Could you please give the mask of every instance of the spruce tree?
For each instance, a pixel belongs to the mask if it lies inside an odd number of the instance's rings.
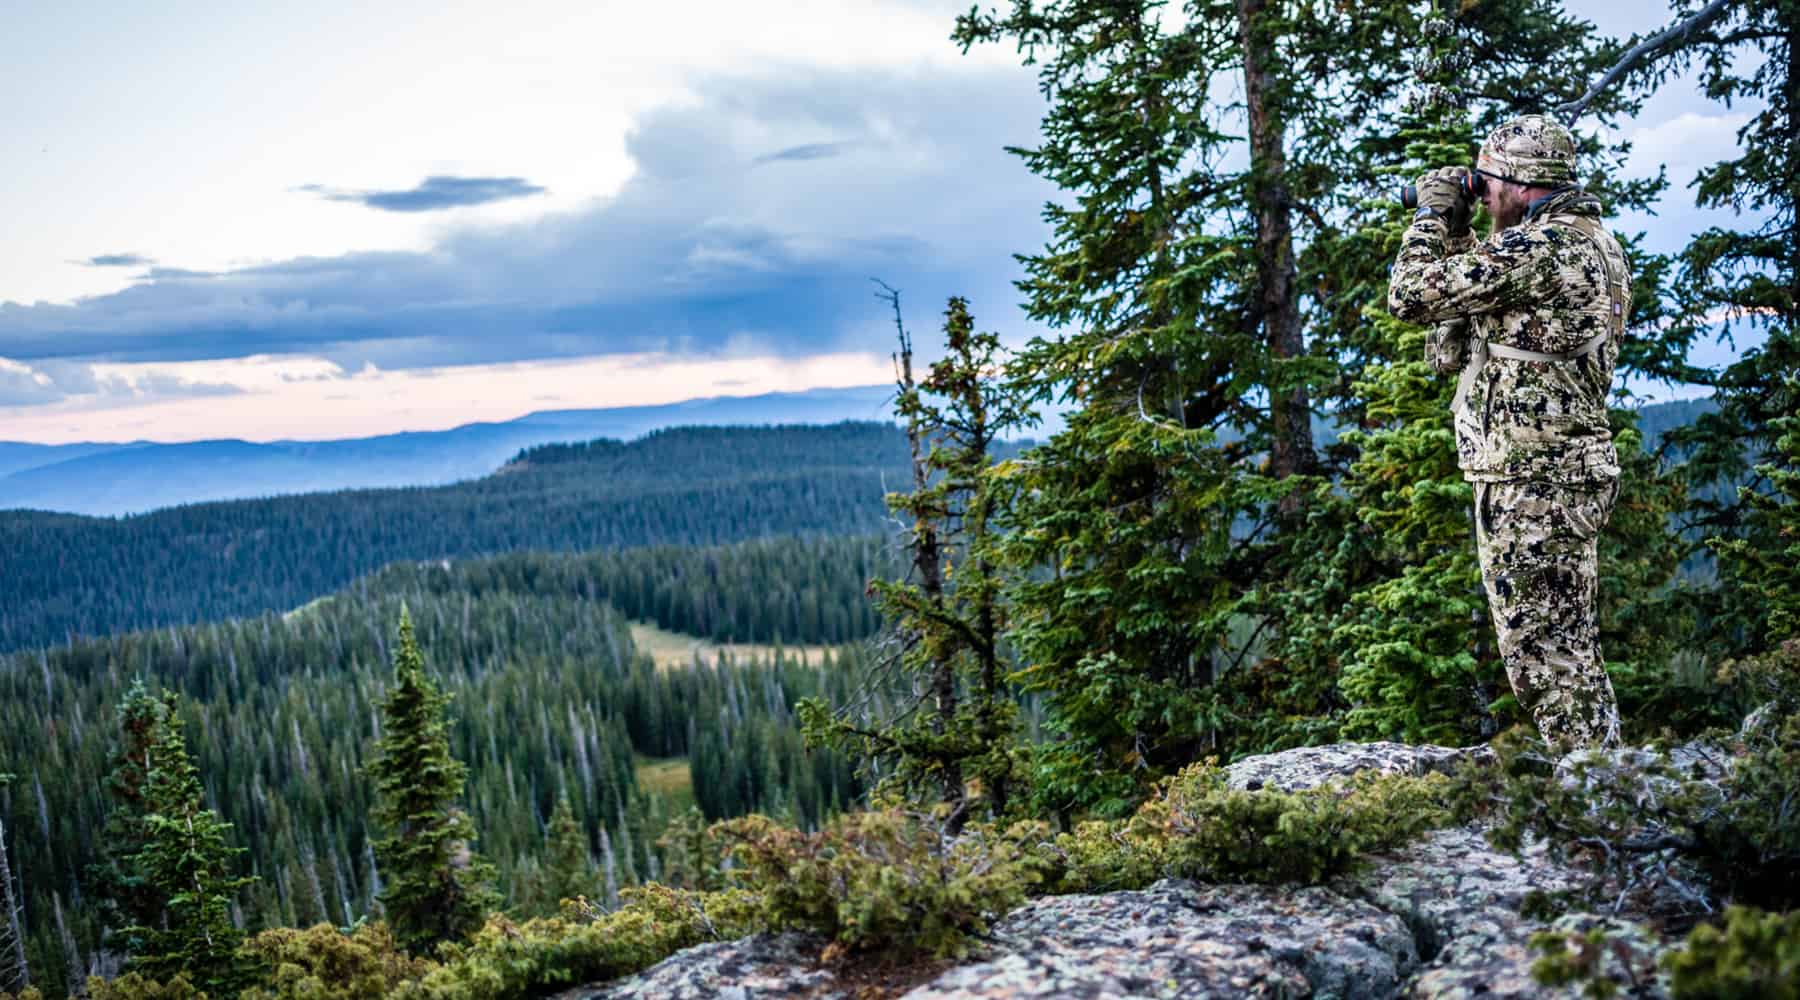
[[[410,615],[403,608],[394,652],[395,682],[382,707],[383,732],[377,742],[377,757],[366,769],[376,783],[378,802],[372,818],[386,834],[373,844],[385,883],[380,898],[396,940],[414,953],[430,951],[441,943],[463,939],[477,930],[498,903],[492,866],[472,851],[476,833],[470,816],[457,804],[464,790],[467,768],[450,754],[446,710],[449,700],[426,674]]]
[[[230,874],[241,848],[230,847],[226,837],[232,827],[205,805],[200,778],[187,750],[173,696],[168,695],[160,724],[154,726],[145,757],[143,842],[127,863],[163,901],[162,912],[124,931],[131,944],[128,969],[165,981],[180,973],[195,986],[214,995],[228,995],[246,983],[246,968],[237,951],[244,934],[231,920],[235,892],[255,880]]]
[[[1016,755],[1016,710],[1001,638],[1006,622],[998,557],[1001,476],[994,468],[993,448],[1001,435],[1023,423],[1024,413],[995,385],[1000,346],[995,334],[977,332],[966,299],[951,297],[945,315],[946,355],[915,385],[910,338],[899,320],[898,296],[889,290],[899,332],[897,412],[904,422],[915,453],[913,490],[888,496],[889,506],[911,522],[906,545],[912,557],[907,579],[871,581],[870,590],[891,625],[891,659],[918,694],[911,708],[889,717],[845,706],[835,718],[819,699],[801,704],[801,723],[810,736],[846,749],[882,777],[881,790],[913,798],[935,798],[947,807],[946,830],[956,833],[976,809],[1001,816],[1009,806]],[[971,779],[982,792],[976,801],[967,794]]]
[[[1341,568],[1358,576],[1321,580],[1321,557],[1371,531],[1333,489],[1360,455],[1349,441],[1311,450],[1299,412],[1354,426],[1368,420],[1364,369],[1393,363],[1396,332],[1371,322],[1365,308],[1383,296],[1392,249],[1365,237],[1374,192],[1390,190],[1409,141],[1400,102],[1412,68],[1392,54],[1430,49],[1418,3],[1270,4],[1247,0],[1187,0],[1176,16],[1155,0],[1016,2],[1004,13],[964,15],[955,34],[963,44],[1010,40],[1036,65],[1048,106],[1040,146],[1019,151],[1030,168],[1062,188],[1063,200],[1044,209],[1054,234],[1042,253],[1024,256],[1026,310],[1055,334],[1032,341],[1011,366],[1013,388],[1027,401],[1072,403],[1065,429],[1022,461],[1008,557],[1020,574],[1012,595],[1025,684],[1043,695],[1050,727],[1064,736],[1041,753],[1035,786],[1047,808],[1122,810],[1158,776],[1205,753],[1234,754],[1332,736],[1343,704],[1329,647],[1337,609],[1367,577],[1353,551]],[[1456,6],[1474,54],[1461,80],[1477,128],[1564,97],[1608,55],[1589,25],[1569,17],[1554,0]],[[1640,203],[1655,183],[1601,186],[1615,200]],[[1456,613],[1447,627],[1466,632],[1473,615]],[[1627,103],[1615,95],[1597,109],[1609,115]]]
[[[1744,537],[1712,539],[1711,544],[1721,557],[1729,579],[1743,592],[1743,603],[1757,607],[1762,631],[1752,648],[1759,652],[1773,649],[1785,643],[1800,639],[1800,414],[1793,413],[1773,420],[1768,432],[1775,435],[1774,448],[1758,466],[1757,473],[1770,484],[1767,493],[1743,487],[1739,501],[1747,508]],[[1783,387],[1791,396],[1800,400],[1800,378],[1794,378]],[[1750,539],[1768,540],[1768,545],[1758,545]]]
[[[1473,544],[1472,495],[1457,466],[1450,407],[1456,372],[1435,373],[1426,362],[1427,330],[1397,321],[1386,311],[1386,277],[1411,216],[1389,193],[1435,166],[1469,165],[1485,127],[1520,110],[1483,92],[1508,73],[1478,53],[1563,43],[1542,33],[1556,21],[1440,3],[1415,27],[1409,86],[1393,127],[1363,137],[1360,156],[1377,167],[1384,197],[1363,206],[1364,224],[1342,242],[1344,304],[1361,303],[1362,325],[1352,340],[1361,364],[1339,408],[1349,426],[1333,449],[1345,464],[1334,491],[1316,499],[1311,519],[1289,550],[1299,559],[1270,590],[1269,602],[1285,625],[1263,670],[1285,711],[1265,725],[1267,742],[1279,744],[1342,737],[1466,743],[1484,738],[1517,718],[1497,653]],[[1625,695],[1639,696],[1661,682],[1674,631],[1651,611],[1679,561],[1680,546],[1667,525],[1679,491],[1643,449],[1629,410],[1612,414],[1625,487],[1602,541],[1602,642]],[[1570,31],[1571,51],[1548,63],[1555,80],[1581,80],[1584,66],[1605,58],[1606,49]],[[1649,292],[1636,295],[1629,345],[1659,317],[1653,283],[1659,262],[1634,254]],[[1592,170],[1593,186],[1619,204],[1638,204],[1655,186],[1613,186],[1602,170]],[[1586,163],[1604,166],[1604,151],[1589,138]],[[1306,688],[1321,692],[1311,713],[1304,708]],[[1382,164],[1396,142],[1402,155]],[[1617,95],[1605,107],[1623,107]]]
[[[141,676],[127,688],[119,707],[118,741],[110,754],[110,765],[104,784],[109,803],[100,839],[100,860],[88,868],[88,881],[99,908],[102,927],[108,932],[119,932],[130,926],[149,924],[160,918],[167,900],[129,861],[147,838],[147,792],[151,747],[169,715],[166,701],[152,693]]]
[[[545,889],[539,901],[540,907],[554,913],[561,900],[595,896],[598,881],[586,834],[575,814],[567,793],[560,796],[545,831],[545,856],[541,871]]]
[[[1681,254],[1672,281],[1671,333],[1691,338],[1716,337],[1735,348],[1731,361],[1712,371],[1683,370],[1688,379],[1712,386],[1718,410],[1669,435],[1673,445],[1685,458],[1692,502],[1687,521],[1702,535],[1721,539],[1733,553],[1779,552],[1788,544],[1753,498],[1777,494],[1782,487],[1768,477],[1785,465],[1782,419],[1800,410],[1795,378],[1800,371],[1800,198],[1800,74],[1800,3],[1795,0],[1738,0],[1704,30],[1687,32],[1665,58],[1653,60],[1638,72],[1646,88],[1655,88],[1679,71],[1697,67],[1699,87],[1708,97],[1759,108],[1737,132],[1738,154],[1705,167],[1691,182],[1698,207],[1732,211],[1735,221],[1696,233]],[[1699,625],[1699,643],[1717,656],[1741,655],[1761,649],[1769,633],[1768,610],[1762,602],[1756,562],[1734,559],[1721,563],[1720,587]],[[1702,7],[1698,0],[1677,0],[1674,17],[1687,19]]]

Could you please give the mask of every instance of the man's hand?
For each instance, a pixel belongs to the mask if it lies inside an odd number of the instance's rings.
[[[1449,236],[1458,237],[1469,234],[1473,205],[1462,193],[1461,182],[1467,171],[1464,167],[1443,167],[1422,176],[1416,183],[1418,202],[1421,209],[1431,209],[1445,219],[1449,228]]]

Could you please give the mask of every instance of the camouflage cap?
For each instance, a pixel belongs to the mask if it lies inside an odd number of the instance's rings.
[[[1559,123],[1540,115],[1527,115],[1504,124],[1489,135],[1481,148],[1477,162],[1477,168],[1519,182],[1545,186],[1554,186],[1572,183],[1576,180],[1576,146],[1571,132]]]

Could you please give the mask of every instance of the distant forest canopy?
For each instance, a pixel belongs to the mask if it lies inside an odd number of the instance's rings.
[[[453,562],[399,562],[357,582],[354,589],[361,594],[426,592],[481,597],[510,594],[569,597],[606,602],[631,619],[653,622],[664,629],[720,642],[840,644],[871,637],[880,623],[866,592],[869,580],[899,572],[898,556],[880,536],[761,539],[721,546],[663,546],[573,554],[532,552]]]
[[[295,607],[394,561],[447,559],[525,550],[576,551],[673,544],[706,545],[787,533],[820,536],[871,533],[885,523],[884,494],[907,481],[907,451],[903,433],[888,423],[762,428],[678,428],[634,440],[581,446],[568,461],[517,460],[502,474],[443,487],[335,492],[185,506],[117,520],[24,511],[0,513],[0,652],[137,628],[215,620]]]
[[[451,559],[518,551],[563,552],[648,546],[708,545],[775,535],[865,535],[887,523],[883,494],[901,488],[908,476],[904,433],[890,423],[846,423],[822,426],[674,428],[626,443],[609,439],[525,448],[493,476],[442,487],[349,491],[191,505],[117,519],[27,511],[0,512],[0,653],[145,627],[212,621],[295,607],[393,562]],[[1703,400],[1645,406],[1638,415],[1648,441],[1715,408]],[[720,628],[716,613],[700,611],[670,628],[710,638],[762,641],[773,636]],[[588,573],[621,573],[627,567],[594,553]],[[997,442],[995,458],[1019,455],[1031,441]],[[1332,427],[1319,422],[1319,444],[1326,447],[1337,438]],[[847,638],[867,633],[860,624],[841,634]]]
[[[466,800],[480,837],[476,848],[497,864],[507,907],[517,913],[553,913],[539,878],[547,822],[560,795],[568,795],[603,884],[616,887],[654,878],[666,867],[655,840],[691,802],[712,818],[762,811],[807,828],[856,801],[862,792],[848,761],[830,752],[806,751],[789,712],[803,696],[847,700],[868,671],[853,646],[809,667],[791,659],[659,670],[634,651],[625,616],[571,587],[579,557],[519,556],[467,564],[454,573],[428,567],[397,567],[293,613],[125,634],[0,658],[0,759],[18,779],[0,793],[10,858],[26,892],[30,963],[43,983],[95,959],[99,930],[85,872],[102,843],[109,747],[118,745],[118,705],[135,678],[179,692],[187,735],[211,805],[232,825],[231,843],[248,849],[240,868],[260,879],[238,899],[248,926],[349,924],[371,910],[374,887],[367,821],[374,791],[362,770],[370,760],[402,605],[410,610],[428,670],[452,695],[451,750],[470,767]],[[723,586],[711,596],[730,614],[742,601],[761,606],[769,594],[815,594],[874,564],[871,540],[793,541],[694,551],[647,550],[672,568],[710,566],[720,584],[757,580],[757,588]],[[640,788],[636,771],[643,757],[686,758],[693,791]],[[799,627],[804,615],[782,625],[800,643],[828,637]],[[664,626],[677,626],[694,610],[676,601]]]

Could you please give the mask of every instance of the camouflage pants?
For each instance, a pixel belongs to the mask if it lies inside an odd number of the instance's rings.
[[[1475,483],[1478,555],[1501,654],[1516,698],[1532,716],[1545,740],[1576,746],[1615,746],[1620,738],[1616,699],[1599,650],[1595,603],[1597,586],[1597,537],[1609,517],[1618,491],[1617,480],[1586,487],[1534,481]]]

